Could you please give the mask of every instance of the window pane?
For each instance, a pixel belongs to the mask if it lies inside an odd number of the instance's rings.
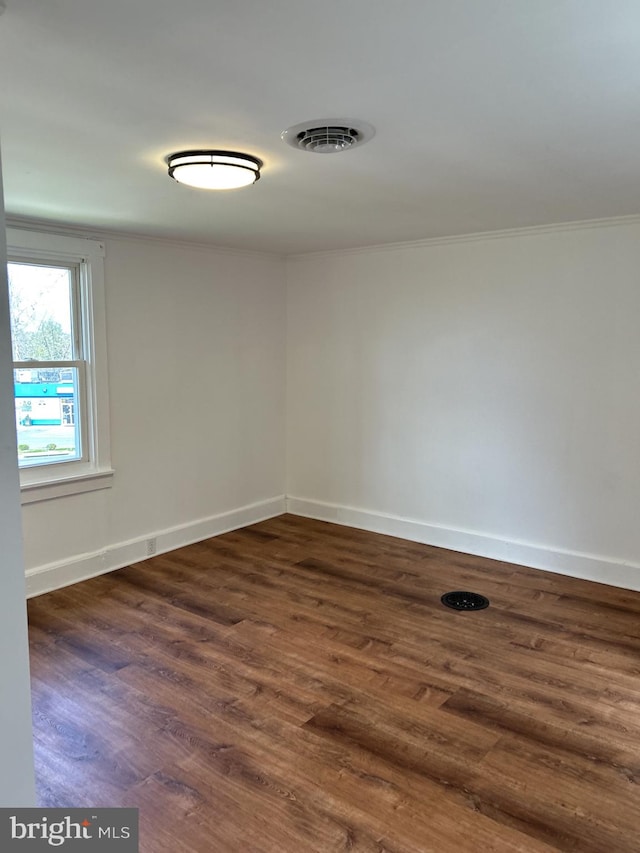
[[[14,379],[18,456],[19,463],[21,467],[80,459],[82,455],[80,437],[78,387],[78,368],[65,367],[57,370],[21,369],[14,370]]]
[[[31,360],[69,360],[74,358],[72,316],[73,270],[67,267],[60,267],[10,262],[8,266],[10,312],[14,361]]]

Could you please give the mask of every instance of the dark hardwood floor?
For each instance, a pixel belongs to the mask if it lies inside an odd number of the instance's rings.
[[[292,516],[282,516],[38,598],[29,602],[36,758],[40,806],[138,806],[143,853],[290,853],[356,851],[399,853],[482,853],[486,851],[636,853],[640,850],[640,594]],[[440,595],[458,588],[487,594],[492,606],[479,612],[455,612],[440,604]]]

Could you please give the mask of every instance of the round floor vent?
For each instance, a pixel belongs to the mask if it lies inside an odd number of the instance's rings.
[[[360,145],[372,138],[375,133],[374,128],[365,122],[347,119],[320,119],[294,125],[283,132],[281,137],[286,143],[295,148],[313,153],[325,154],[330,153],[338,153]]]
[[[458,610],[467,611],[484,609],[488,607],[490,602],[486,597],[476,593],[465,591],[455,591],[444,594],[441,598],[441,602],[446,606]]]

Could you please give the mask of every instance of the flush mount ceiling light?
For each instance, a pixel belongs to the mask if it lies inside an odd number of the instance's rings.
[[[289,145],[295,148],[313,153],[325,154],[342,152],[363,144],[371,139],[375,134],[375,129],[368,123],[358,120],[339,118],[337,119],[321,119],[304,122],[290,127],[281,134],[281,138]]]
[[[176,181],[198,188],[217,190],[233,189],[254,184],[260,177],[260,170],[264,164],[257,158],[247,154],[218,150],[193,150],[174,153],[167,158],[168,174]]]

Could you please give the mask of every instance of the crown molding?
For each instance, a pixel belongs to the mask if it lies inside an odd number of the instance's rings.
[[[105,242],[110,239],[137,242],[146,242],[179,248],[204,251],[230,256],[272,260],[282,260],[285,256],[280,253],[234,248],[201,241],[192,241],[128,231],[122,231],[115,229],[94,228],[87,226],[66,224],[51,220],[5,214],[6,226],[25,230],[77,237]]]
[[[222,255],[278,261],[296,261],[308,259],[337,257],[423,248],[446,245],[568,232],[574,231],[640,225],[640,214],[530,226],[427,238],[410,241],[401,241],[346,248],[296,253],[271,252],[227,247],[201,241],[193,241],[147,234],[131,231],[66,224],[51,220],[18,216],[7,214],[5,218],[7,227],[106,241],[110,239],[136,242],[140,241],[186,249],[211,252]]]
[[[583,230],[605,228],[628,225],[640,225],[640,214],[622,216],[521,227],[429,238],[411,241],[404,241],[349,248],[324,250],[313,252],[292,253],[285,256],[285,260],[294,261],[317,258],[334,257],[423,248],[445,245],[541,235]]]

